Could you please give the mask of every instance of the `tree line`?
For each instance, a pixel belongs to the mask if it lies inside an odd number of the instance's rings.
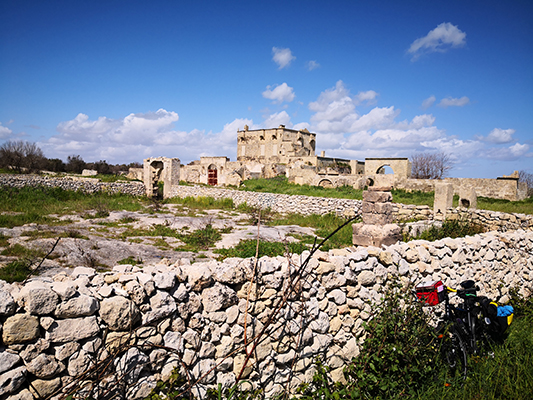
[[[103,160],[92,162],[85,162],[80,155],[74,155],[68,156],[66,162],[57,158],[47,158],[39,147],[34,143],[20,140],[9,141],[0,146],[0,168],[4,169],[8,169],[18,173],[33,173],[42,171],[59,172],[64,172],[81,174],[84,169],[96,170],[98,174],[117,174],[122,171],[127,171],[131,168],[139,168],[143,165],[137,162],[126,164],[110,164]]]

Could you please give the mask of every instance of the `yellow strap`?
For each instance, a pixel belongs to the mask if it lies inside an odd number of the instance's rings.
[[[457,292],[457,290],[450,287],[446,286],[446,289],[450,292]]]
[[[509,315],[507,318],[507,322],[509,326],[512,322],[514,314]]]

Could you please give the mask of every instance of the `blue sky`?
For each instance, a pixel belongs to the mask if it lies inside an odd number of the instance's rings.
[[[236,131],[247,124],[252,128],[269,128],[282,124],[297,129],[305,128],[317,133],[317,151],[326,150],[326,155],[361,160],[367,157],[408,157],[418,152],[447,152],[455,162],[449,176],[492,178],[518,170],[533,171],[533,1],[502,1],[266,1],[53,1],[3,0],[0,4],[0,142],[20,139],[37,142],[47,157],[65,159],[70,155],[81,155],[85,161],[106,160],[111,163],[127,163],[157,156],[179,157],[183,164],[205,155],[224,155],[236,160]]]

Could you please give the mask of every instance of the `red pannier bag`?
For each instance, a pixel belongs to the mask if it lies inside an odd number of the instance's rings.
[[[442,281],[433,281],[429,282],[423,282],[416,286],[416,293],[419,300],[423,301],[429,305],[433,306],[437,305],[444,300],[445,296],[445,291],[446,289]]]

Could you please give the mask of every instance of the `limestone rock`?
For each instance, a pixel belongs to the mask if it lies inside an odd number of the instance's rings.
[[[139,317],[139,311],[136,305],[130,300],[121,296],[118,296],[105,299],[101,302],[100,311],[100,316],[107,324],[111,330],[119,331],[130,329],[137,321]]]
[[[68,319],[55,321],[49,328],[46,333],[46,339],[53,343],[63,343],[86,339],[94,336],[101,331],[95,316],[91,316],[89,317]]]
[[[204,289],[201,295],[203,307],[206,312],[214,312],[223,309],[227,308],[238,303],[238,300],[236,292],[230,288],[217,282],[214,286]]]
[[[28,342],[38,338],[40,334],[38,317],[27,314],[16,314],[7,318],[3,325],[3,329],[2,336],[4,344],[8,345]]]
[[[52,313],[55,309],[58,301],[58,295],[52,290],[41,282],[35,281],[27,285],[21,290],[20,295],[23,305],[23,306],[28,313],[36,315],[44,315]]]
[[[68,374],[73,377],[77,377],[86,372],[90,368],[92,367],[93,358],[87,351],[81,350],[72,355],[69,360],[68,365]]]
[[[143,316],[143,324],[147,324],[152,322],[157,321],[170,315],[174,313],[177,308],[176,303],[174,299],[171,295],[166,292],[158,291],[154,296],[150,298],[150,305],[152,310]]]
[[[15,354],[5,351],[1,351],[0,354],[0,374],[13,368],[20,360],[21,359],[19,355]]]
[[[47,380],[39,379],[32,380],[31,385],[29,389],[34,396],[38,398],[46,398],[53,394],[61,385],[61,377],[56,378],[51,380]]]
[[[371,271],[363,271],[359,274],[358,278],[358,282],[363,286],[368,286],[372,285],[376,282],[376,278],[375,274]]]
[[[0,396],[3,396],[7,394],[16,392],[24,382],[26,378],[26,367],[22,366],[10,371],[0,375]]]
[[[93,297],[82,295],[78,297],[73,297],[66,301],[58,304],[54,314],[59,318],[75,318],[85,316],[89,316],[95,313],[99,309],[99,304],[97,300]]]
[[[64,366],[60,363],[57,362],[53,356],[44,354],[40,354],[37,358],[33,359],[27,366],[27,370],[39,378],[45,379],[50,378],[58,374],[64,370]]]
[[[2,289],[0,289],[0,315],[4,315],[8,316],[14,314],[17,306],[11,294],[8,292]]]
[[[192,265],[186,265],[182,266],[183,271],[187,277],[191,290],[196,291],[200,291],[205,288],[210,286],[213,282],[212,274],[210,268],[210,263],[196,263]]]

